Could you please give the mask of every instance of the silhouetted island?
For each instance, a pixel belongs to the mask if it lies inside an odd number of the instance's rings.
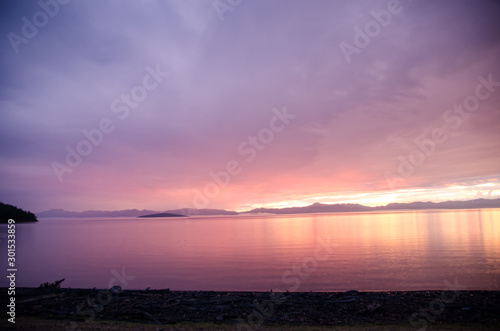
[[[8,219],[13,219],[16,223],[27,222],[36,222],[38,221],[36,217],[32,212],[26,211],[14,206],[8,204],[0,203],[0,223],[8,223]]]
[[[186,217],[188,216],[178,214],[166,213],[156,213],[158,214],[153,214],[138,216],[140,218],[152,218],[169,217]]]

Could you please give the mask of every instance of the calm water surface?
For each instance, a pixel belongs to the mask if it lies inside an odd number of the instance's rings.
[[[106,288],[110,285],[120,285],[126,289],[167,288],[174,290],[270,290],[311,291],[378,290],[439,290],[446,287],[445,282],[457,283],[469,289],[500,290],[500,209],[484,209],[479,210],[426,211],[408,211],[385,213],[365,213],[211,217],[183,219],[145,219],[123,218],[91,219],[41,219],[38,224],[17,224],[17,286],[34,286],[64,278],[64,287]],[[6,253],[6,237],[0,236],[2,251]],[[2,224],[0,234],[6,234],[7,226]],[[0,286],[7,286],[6,278],[2,278]],[[5,253],[3,265],[5,271],[7,258]]]

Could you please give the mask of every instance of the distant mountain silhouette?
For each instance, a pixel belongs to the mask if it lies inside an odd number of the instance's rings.
[[[436,209],[465,209],[488,208],[500,208],[500,199],[475,199],[477,200],[463,201],[450,201],[434,203],[435,202],[392,203],[385,206],[370,207],[357,204],[325,204],[315,203],[311,205],[303,207],[295,207],[276,209],[260,208],[251,210],[243,213],[263,213],[286,214],[314,213],[329,212],[359,212],[372,211],[411,210]]]
[[[80,212],[76,212],[68,211],[61,209],[52,209],[36,214],[40,217],[88,217],[136,217],[151,214],[158,213],[157,211],[147,210],[143,210],[131,209],[116,211],[101,211],[91,210]]]
[[[16,223],[25,222],[36,222],[38,221],[36,217],[33,213],[21,209],[15,206],[7,204],[0,203],[0,223],[8,223],[8,219],[13,219]]]
[[[154,214],[166,213],[171,214],[176,214],[180,216],[202,215],[238,215],[238,212],[215,209],[198,209],[186,208],[184,209],[180,209],[165,211],[142,210],[132,209],[116,211],[101,211],[91,210],[80,212],[67,211],[62,209],[53,209],[37,213],[38,217],[69,218],[108,217],[139,217]]]
[[[259,208],[248,211],[242,213],[262,213],[285,214],[315,213],[338,212],[354,212],[367,211],[372,210],[372,208],[358,204],[327,204],[315,203],[309,206],[301,207],[292,207],[276,209],[277,208]]]
[[[474,199],[476,200],[462,201],[448,201],[435,203],[433,202],[424,202],[402,203],[392,203],[382,207],[374,207],[383,210],[388,210],[411,209],[464,209],[487,208],[500,208],[500,199]]]
[[[239,213],[234,211],[230,211],[218,209],[202,209],[186,208],[182,208],[184,209],[169,210],[168,213],[175,213],[192,216],[193,215],[201,215],[199,216],[206,215],[204,216],[213,215],[238,215]]]
[[[446,209],[466,209],[489,208],[500,208],[500,199],[476,199],[474,200],[465,201],[425,202],[399,203],[391,203],[384,206],[370,207],[358,204],[327,204],[315,203],[311,205],[302,207],[272,208],[259,208],[239,213],[240,212],[217,209],[197,209],[189,208],[170,210],[164,212],[148,210],[142,210],[132,209],[117,211],[98,211],[92,210],[81,212],[73,212],[60,209],[53,209],[36,214],[40,217],[138,217],[159,214],[175,214],[179,216],[204,216],[252,214],[259,213],[284,214],[321,213],[348,212],[384,211],[405,210]],[[169,217],[167,216],[156,216],[159,217]]]
[[[144,218],[153,218],[170,217],[187,217],[184,215],[168,213],[158,213],[156,214],[152,214],[139,216],[137,217]]]

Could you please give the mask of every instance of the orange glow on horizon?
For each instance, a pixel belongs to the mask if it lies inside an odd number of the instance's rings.
[[[478,198],[500,198],[500,184],[489,182],[480,184],[466,186],[462,185],[451,185],[438,188],[427,188],[405,189],[390,191],[373,192],[365,193],[351,193],[311,196],[302,196],[298,195],[288,200],[276,202],[248,204],[237,211],[244,211],[256,208],[276,208],[299,207],[309,206],[314,203],[331,204],[359,204],[372,207],[377,206],[383,206],[392,203],[399,203],[424,202],[429,201],[433,202],[471,200]]]

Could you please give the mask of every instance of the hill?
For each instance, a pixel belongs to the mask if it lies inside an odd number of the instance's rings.
[[[315,213],[342,212],[355,212],[378,211],[407,210],[443,209],[466,209],[489,208],[500,208],[500,199],[474,199],[476,200],[462,201],[448,201],[435,203],[431,202],[392,203],[383,206],[371,207],[358,204],[327,204],[315,203],[311,205],[302,207],[293,207],[276,209],[274,208],[257,208],[243,213],[262,213],[285,214]]]
[[[8,223],[8,219],[13,219],[16,223],[25,222],[36,222],[38,221],[36,217],[32,212],[26,211],[14,206],[8,204],[0,203],[0,223]]]
[[[180,209],[165,211],[168,213],[174,213],[186,215],[191,216],[199,215],[200,216],[221,215],[237,215],[240,213],[233,211],[229,211],[221,209],[202,209],[186,208],[182,208],[184,209]]]
[[[52,209],[36,214],[40,217],[57,217],[55,218],[64,217],[68,218],[75,217],[85,217],[83,218],[92,217],[136,217],[149,214],[157,213],[157,211],[147,210],[143,210],[131,209],[116,211],[105,211],[91,210],[80,212],[76,212],[68,211],[61,209]]]
[[[207,215],[238,215],[238,212],[215,209],[204,209],[182,208],[184,209],[168,210],[163,212],[150,210],[145,210],[131,209],[115,211],[107,211],[91,210],[80,212],[76,212],[59,209],[52,209],[38,213],[37,214],[38,217],[65,218],[79,218],[102,217],[140,217],[155,214],[165,213],[168,214],[176,214],[178,217],[196,215],[202,216]]]
[[[139,216],[137,217],[144,218],[153,218],[170,217],[187,217],[184,215],[168,213],[158,213],[156,214],[152,214]]]

